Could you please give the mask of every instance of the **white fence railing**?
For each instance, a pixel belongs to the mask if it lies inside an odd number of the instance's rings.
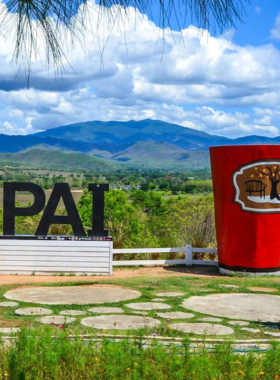
[[[208,260],[193,260],[193,253],[201,253],[206,254],[208,253],[217,254],[217,249],[194,248],[190,245],[186,245],[185,247],[171,248],[149,248],[117,249],[113,249],[113,255],[124,254],[141,254],[164,253],[185,253],[185,257],[183,259],[149,260],[118,260],[113,261],[113,266],[137,266],[141,265],[145,266],[154,265],[185,265],[189,266],[194,265],[218,265],[218,261]]]

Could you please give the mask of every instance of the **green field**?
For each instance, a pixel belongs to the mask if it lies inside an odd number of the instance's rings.
[[[34,199],[33,195],[30,193],[17,193],[16,196],[16,201],[17,201],[23,206],[27,206],[30,202],[33,203]],[[83,191],[81,190],[71,190],[73,197],[76,203],[77,203],[83,193]],[[3,208],[3,188],[0,188],[0,208]],[[46,197],[46,201],[48,201],[49,198],[52,190],[45,190]],[[62,201],[59,203],[59,207],[63,207],[64,205]]]

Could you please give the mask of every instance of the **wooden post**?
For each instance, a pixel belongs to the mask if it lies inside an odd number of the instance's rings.
[[[185,259],[186,266],[191,266],[192,264],[192,247],[191,245],[187,245],[185,246],[186,250]]]

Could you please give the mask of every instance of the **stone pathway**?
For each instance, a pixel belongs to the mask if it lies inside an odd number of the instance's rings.
[[[61,315],[76,316],[85,315],[86,313],[85,311],[75,310],[65,310],[58,313]]]
[[[7,327],[5,328],[0,328],[0,333],[7,334],[15,333],[20,332],[20,328]]]
[[[162,318],[171,319],[187,319],[195,317],[193,316],[195,315],[191,313],[179,312],[166,312],[162,313],[157,313],[157,317],[158,316]]]
[[[81,321],[82,325],[90,327],[93,327],[97,329],[108,329],[112,330],[116,329],[123,330],[136,329],[148,327],[150,328],[157,327],[161,322],[152,318],[139,316],[117,315],[105,315],[103,316],[99,316],[83,318]]]
[[[250,328],[245,327],[241,328],[241,330],[246,331],[253,333],[259,333],[260,331],[260,329],[254,328]]]
[[[167,300],[163,298],[155,298],[150,300],[153,302],[164,302]]]
[[[176,324],[171,324],[170,327],[177,330],[187,333],[192,333],[202,335],[229,335],[234,333],[233,329],[229,327],[217,324],[201,323],[178,323]]]
[[[44,324],[57,324],[62,325],[66,323],[70,323],[75,321],[76,319],[72,317],[62,316],[44,316],[46,317],[37,318],[36,321],[38,321]]]
[[[15,310],[15,314],[17,315],[24,316],[41,315],[45,315],[52,314],[52,310],[44,308],[36,307],[31,307],[27,308],[22,308]]]
[[[228,293],[226,294],[214,294],[203,296],[193,296],[183,301],[182,305],[184,308],[205,314],[209,314],[214,316],[230,318],[242,319],[250,321],[265,322],[280,322],[280,297],[278,296],[267,294],[257,294],[235,293]]]
[[[276,288],[259,287],[258,287],[248,287],[249,290],[257,292],[266,292],[268,293],[276,292],[280,291]]]
[[[175,292],[164,292],[156,294],[156,296],[161,297],[180,297],[185,295],[185,293]]]
[[[118,307],[94,307],[87,310],[90,312],[102,314],[106,314],[113,313],[111,314],[118,313],[122,313],[124,312],[123,309],[122,309]]]
[[[228,324],[238,326],[245,326],[249,325],[249,322],[241,321],[231,321],[227,322]]]
[[[12,302],[6,301],[8,302],[2,302],[1,301],[0,306],[5,307],[15,307],[19,305],[17,302]]]
[[[134,310],[158,310],[169,309],[172,307],[169,305],[164,303],[148,302],[142,302],[138,303],[134,303],[128,304],[125,306],[127,307]]]
[[[84,316],[76,320],[83,325],[97,329],[110,330],[126,330],[144,328],[152,328],[160,326],[163,318],[169,322],[169,328],[187,333],[192,333],[202,335],[229,335],[234,333],[234,326],[242,327],[236,331],[259,333],[268,330],[272,322],[278,330],[280,319],[280,296],[262,293],[236,293],[232,292],[195,296],[182,300],[182,305],[187,311],[171,311],[173,306],[169,305],[167,297],[181,297],[187,294],[182,292],[161,292],[149,302],[140,302],[126,303],[123,308],[114,306],[98,306],[98,304],[120,302],[134,300],[141,296],[141,292],[131,289],[117,286],[95,285],[93,286],[33,287],[19,288],[8,291],[4,296],[8,299],[45,305],[79,305],[96,304],[87,310],[76,310],[74,306],[60,311],[58,315],[49,315],[54,312],[48,308],[38,307],[23,307],[15,310],[15,315],[26,316],[43,316],[34,320],[47,324],[54,324],[59,326],[76,321],[75,317]],[[258,328],[244,327],[249,325],[249,321],[266,322],[262,330]],[[183,321],[196,317],[190,310],[204,314],[197,322]],[[1,307],[15,307],[19,304],[13,301],[1,302]],[[10,327],[2,327],[3,333],[15,332],[20,329]],[[278,291],[277,289],[252,287],[251,290],[262,291]],[[156,311],[158,319],[146,316],[149,311]],[[235,319],[226,322],[233,327],[221,325],[223,318]],[[221,287],[233,288],[237,286],[222,283]],[[134,315],[124,315],[126,308],[130,309]],[[271,332],[271,336],[280,336],[280,331]],[[86,317],[87,312],[101,315]],[[179,323],[174,323],[176,319],[183,320]]]
[[[222,319],[221,318],[207,317],[203,317],[205,318],[201,318],[200,321],[211,322],[222,322]]]
[[[126,301],[135,299],[141,296],[141,292],[121,287],[92,286],[67,286],[63,287],[42,287],[20,288],[8,291],[3,295],[7,299],[34,303],[54,305],[77,304],[83,305],[86,304],[93,304],[95,303],[100,304],[105,303]]]
[[[238,289],[240,287],[236,285],[226,284],[220,284],[219,287],[224,288],[234,289]]]

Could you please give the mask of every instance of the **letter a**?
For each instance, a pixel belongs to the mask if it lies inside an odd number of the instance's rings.
[[[43,215],[35,235],[47,235],[49,228],[51,224],[70,224],[72,227],[75,236],[86,236],[85,232],[83,228],[82,223],[80,218],[72,195],[70,189],[69,185],[66,183],[57,183],[55,185]],[[68,215],[55,215],[55,212],[58,206],[61,197],[63,201]]]

